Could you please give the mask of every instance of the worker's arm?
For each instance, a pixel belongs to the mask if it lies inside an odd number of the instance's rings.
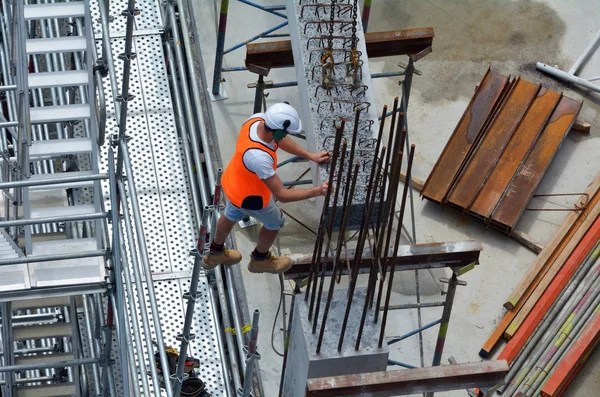
[[[288,153],[319,163],[325,162],[329,160],[331,156],[327,151],[320,151],[316,153],[312,153],[307,150],[293,140],[288,136],[278,142],[278,146],[283,150]]]
[[[328,188],[328,182],[323,183],[323,185],[311,188],[297,189],[286,189],[277,174],[276,174],[264,180],[264,182],[278,201],[285,203],[298,201],[327,194]]]

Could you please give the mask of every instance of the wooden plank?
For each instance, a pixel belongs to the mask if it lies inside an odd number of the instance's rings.
[[[498,101],[508,82],[508,78],[488,68],[488,70],[476,92],[462,116],[454,131],[433,168],[423,187],[422,195],[431,200],[441,203],[448,191],[455,177],[458,173],[471,148],[476,142],[476,138],[480,133],[490,113]]]
[[[591,130],[591,124],[589,123],[578,120],[577,119],[571,128],[571,129],[579,132],[589,134]]]
[[[532,264],[529,270],[514,289],[504,306],[509,310],[497,326],[480,350],[479,355],[484,358],[488,356],[491,352],[521,308],[543,275],[539,275],[547,261],[552,263],[556,257],[560,254],[566,243],[575,232],[580,223],[576,225],[580,213],[571,212],[565,219],[551,240],[545,247]],[[586,193],[593,197],[595,193],[600,187],[600,173],[598,173],[592,182],[586,189]]]
[[[371,58],[411,54],[417,54],[424,50],[431,47],[433,43],[433,39],[435,35],[432,27],[378,32],[365,33],[365,41],[368,57]],[[277,68],[290,67],[294,66],[291,41],[289,40],[254,43],[246,44],[246,52],[245,65],[255,65],[270,69]]]
[[[506,361],[485,361],[483,362],[440,366],[369,373],[308,379],[306,397],[361,396],[386,397],[444,391],[457,390],[475,387],[490,387],[503,380],[509,369]]]
[[[561,270],[567,261],[571,254],[575,252],[579,244],[595,222],[600,214],[600,192],[594,196],[596,202],[591,202],[583,212],[584,221],[570,240],[559,256],[548,268],[545,274],[527,300],[507,329],[504,334],[505,339],[510,339],[519,328],[538,301]],[[590,249],[580,254],[582,260]],[[574,272],[577,266],[570,263],[568,265],[573,267],[572,272]],[[597,240],[597,238],[588,243],[593,246]]]
[[[484,218],[489,218],[498,202],[513,178],[520,165],[527,156],[551,115],[561,97],[560,93],[541,88],[516,131],[498,161],[498,165],[494,168],[474,201],[470,206],[469,210]]]
[[[600,217],[598,217],[560,271],[556,276],[550,285],[538,301],[518,330],[503,349],[498,358],[506,360],[510,364],[514,359],[549,309],[565,287],[574,273],[600,238]],[[600,247],[595,249],[593,254],[598,254]]]
[[[565,356],[556,367],[542,387],[541,392],[541,396],[546,397],[557,397],[561,396],[571,382],[594,350],[600,342],[600,306],[598,306],[592,319],[578,339],[574,343]]]
[[[543,275],[539,276],[542,270],[547,263],[551,263],[555,260],[584,220],[580,218],[581,213],[570,212],[556,232],[551,240],[540,254],[534,261],[525,275],[514,289],[504,305],[508,309],[513,309],[525,294],[531,284],[537,284]],[[590,185],[586,188],[585,192],[590,197],[594,197],[596,193],[600,188],[600,171]],[[584,198],[577,205],[585,205]]]
[[[468,209],[472,203],[491,172],[497,166],[502,169],[502,164],[497,163],[530,106],[541,86],[520,78],[488,130],[477,146],[472,156],[450,191],[448,201],[459,208]]]
[[[423,188],[424,182],[424,181],[413,176],[411,176],[412,184],[413,189],[417,191],[417,192],[421,192]],[[406,173],[405,171],[401,171],[400,176],[400,181],[404,183],[406,182]]]
[[[542,134],[530,154],[520,168],[491,216],[493,222],[497,226],[509,231],[515,226],[517,222],[551,162],[561,145],[563,140],[576,118],[582,106],[582,102],[578,102],[563,96],[552,115]]]
[[[524,246],[529,249],[536,254],[539,254],[543,250],[543,246],[536,241],[530,236],[523,232],[519,231],[515,231],[513,230],[510,237]]]

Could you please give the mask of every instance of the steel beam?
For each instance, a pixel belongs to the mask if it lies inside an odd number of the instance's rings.
[[[442,268],[446,267],[455,268],[461,268],[473,263],[477,264],[482,246],[479,241],[467,240],[467,241],[433,243],[400,246],[396,258],[391,258],[389,264],[394,263],[400,271],[406,270]],[[310,270],[312,254],[296,254],[291,256],[293,263],[293,267],[284,274],[287,279],[295,279],[308,277]],[[371,265],[371,252],[365,248],[359,264],[359,274],[368,273]],[[341,259],[343,269],[347,269],[345,262],[354,263],[354,250],[348,250],[348,258],[343,251]],[[332,261],[331,254],[327,260],[326,275],[332,275]]]
[[[430,27],[422,28],[388,31],[384,32],[366,33],[365,36],[367,54],[369,58],[411,54],[416,54],[432,46],[434,36],[434,30]],[[267,68],[281,68],[294,66],[294,61],[292,51],[292,45],[290,40],[285,40],[281,41],[252,43],[246,45],[246,57],[245,61],[246,65],[255,65]]]
[[[434,392],[466,389],[466,388],[491,386],[502,380],[509,369],[507,362],[503,360],[442,366],[378,372],[322,378],[308,379],[306,397],[360,396],[386,397]]]

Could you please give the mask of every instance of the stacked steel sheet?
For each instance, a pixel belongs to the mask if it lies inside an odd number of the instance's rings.
[[[489,69],[486,74],[424,185],[421,195],[432,201],[457,208],[509,234],[518,221],[544,174],[561,145],[566,134],[575,122],[583,103],[565,97],[561,94],[518,77],[512,79]]]
[[[600,173],[586,190],[586,198],[582,198],[582,210],[569,214],[549,244],[543,250],[504,305],[509,310],[480,352],[483,357],[487,356],[502,334],[509,341],[496,359],[508,361],[511,366],[510,372],[497,388],[506,396],[539,396],[560,397],[600,340]],[[491,396],[493,391],[485,391],[486,395]]]

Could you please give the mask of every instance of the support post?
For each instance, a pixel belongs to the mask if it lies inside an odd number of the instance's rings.
[[[246,356],[246,367],[244,375],[244,382],[243,389],[238,389],[238,396],[245,397],[251,396],[252,383],[255,360],[256,361],[260,360],[260,355],[257,351],[257,342],[259,327],[259,317],[260,313],[258,309],[255,309],[253,315],[252,326],[248,345],[244,349]]]
[[[222,67],[224,52],[224,45],[226,33],[227,18],[228,12],[229,0],[221,0],[221,4],[219,21],[217,39],[216,55],[213,79],[212,94],[216,97],[220,95],[221,91],[220,90]]]
[[[372,0],[364,0],[364,3],[362,13],[362,20],[363,30],[366,34],[367,33],[370,14],[371,4],[372,4]]]

